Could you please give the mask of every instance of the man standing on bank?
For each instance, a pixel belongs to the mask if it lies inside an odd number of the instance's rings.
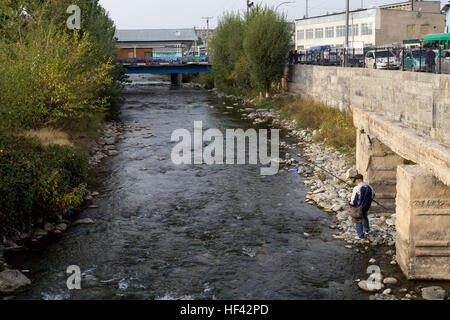
[[[368,233],[370,230],[368,215],[368,211],[370,210],[372,202],[375,196],[375,192],[371,186],[365,182],[363,176],[360,174],[358,174],[351,179],[358,185],[354,187],[350,203],[349,203],[351,207],[357,208],[362,207],[363,217],[360,219],[353,219],[356,225],[356,229],[359,239],[365,239],[365,235],[364,232]]]

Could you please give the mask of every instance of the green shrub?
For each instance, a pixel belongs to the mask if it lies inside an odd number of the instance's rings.
[[[12,234],[16,231],[25,229],[35,223],[40,218],[47,220],[54,220],[62,217],[65,209],[81,205],[86,188],[84,184],[87,162],[84,156],[77,150],[72,147],[52,145],[45,147],[39,144],[37,140],[30,138],[7,135],[0,133],[0,234]]]
[[[356,143],[356,129],[353,123],[353,117],[351,112],[343,113],[336,109],[332,108],[320,103],[314,102],[311,98],[304,99],[300,97],[287,97],[278,99],[276,104],[280,110],[280,114],[290,119],[295,119],[299,128],[314,130],[318,130],[318,134],[314,138],[315,141],[324,141],[326,144],[336,148],[340,152],[351,156],[355,153]]]
[[[215,80],[214,79],[215,76],[214,72],[208,72],[204,73],[199,73],[197,74],[193,77],[193,81],[205,86],[206,89],[210,89],[214,88],[215,84]]]

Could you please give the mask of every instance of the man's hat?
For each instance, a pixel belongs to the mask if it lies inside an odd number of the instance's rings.
[[[350,178],[354,181],[352,182],[356,182],[356,180],[364,180],[363,176],[364,175],[358,174],[353,177]]]

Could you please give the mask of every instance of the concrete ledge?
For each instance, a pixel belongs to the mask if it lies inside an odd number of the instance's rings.
[[[404,158],[414,162],[427,170],[446,185],[450,187],[450,146],[434,139],[408,127],[400,122],[393,120],[382,114],[355,107],[353,109],[355,127],[361,129],[370,136],[375,137],[397,154]]]
[[[418,165],[403,165],[398,167],[397,174],[397,202],[396,237],[397,262],[408,279],[438,280],[450,280],[450,234],[447,230],[450,230],[450,187],[446,186],[424,168]]]

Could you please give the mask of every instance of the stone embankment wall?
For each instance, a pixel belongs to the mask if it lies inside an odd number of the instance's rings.
[[[447,144],[450,144],[450,75],[438,75],[424,73],[366,69],[360,68],[349,68],[303,65],[293,65],[289,67],[288,84],[288,92],[308,95],[325,104],[343,111],[353,107],[360,107],[387,115],[393,120],[398,120],[409,127]]]

